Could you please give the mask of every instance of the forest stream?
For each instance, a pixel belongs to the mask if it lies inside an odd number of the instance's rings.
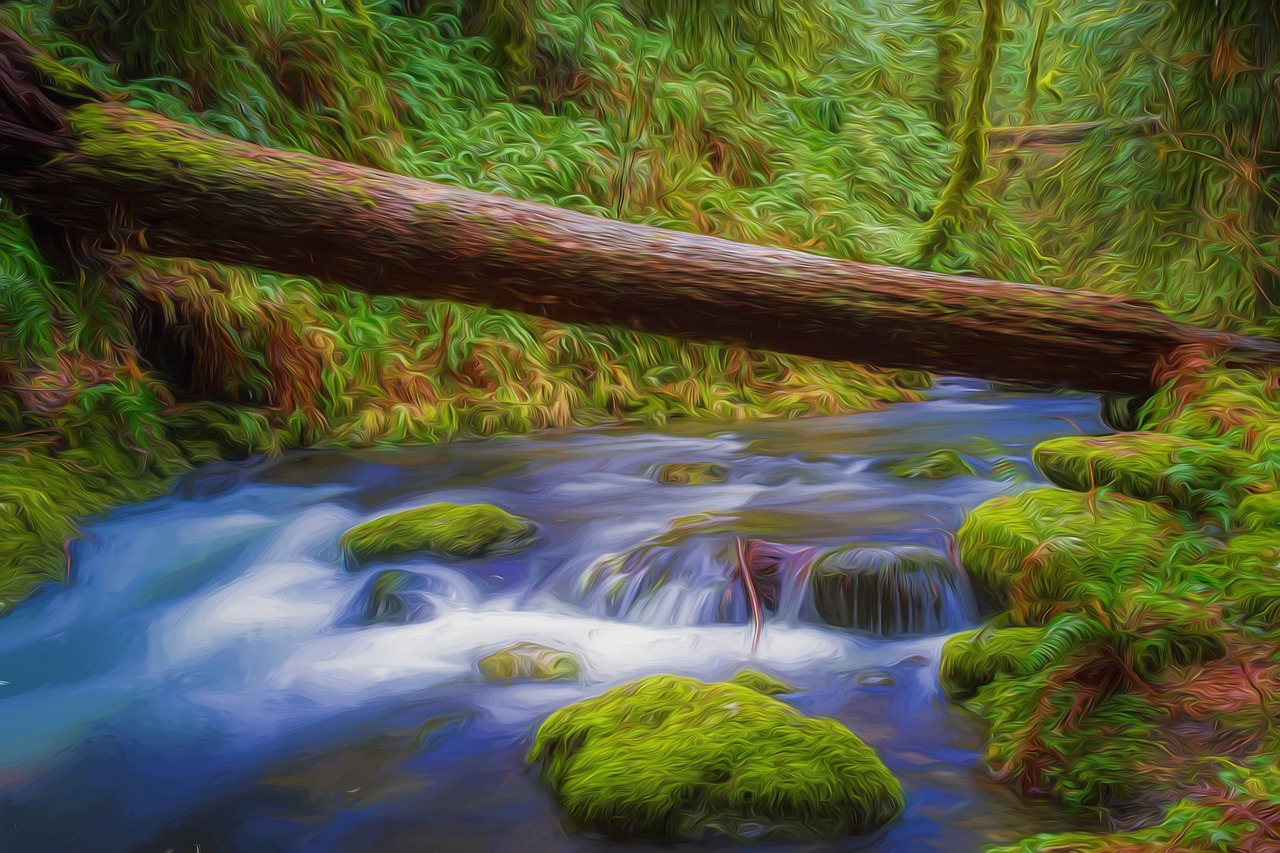
[[[861,631],[828,626],[816,613],[804,566],[816,552],[851,543],[910,543],[944,550],[966,511],[998,494],[1041,483],[1028,458],[1034,444],[1057,435],[1105,432],[1094,396],[994,392],[985,383],[947,379],[920,401],[871,413],[790,421],[676,423],[665,429],[604,428],[393,450],[301,453],[274,460],[207,466],[186,477],[169,496],[100,516],[72,546],[70,586],[50,588],[0,622],[0,681],[5,737],[0,742],[0,847],[7,851],[346,851],[595,850],[611,845],[566,830],[524,758],[539,720],[557,708],[643,674],[667,671],[715,681],[751,666],[799,688],[782,699],[808,714],[837,717],[875,749],[906,788],[906,812],[874,836],[813,844],[759,843],[759,850],[969,851],[1065,826],[1052,810],[1026,804],[981,775],[981,730],[937,689],[937,655],[945,636],[980,623],[981,608],[962,573],[933,579],[930,592],[904,585],[889,612],[858,611]],[[452,561],[415,558],[348,571],[337,544],[341,533],[369,516],[437,501],[490,502],[536,523],[537,546],[513,556]],[[577,653],[582,679],[573,683],[493,683],[477,674],[477,660],[495,650],[525,640]],[[776,587],[762,591],[766,621],[755,653],[748,607],[734,573],[736,537],[761,542],[778,566]],[[903,479],[890,474],[892,464],[944,447],[970,459],[978,476]],[[714,462],[727,474],[723,483],[664,485],[654,475],[663,463]],[[377,599],[373,580],[386,570],[402,570],[398,593]]]

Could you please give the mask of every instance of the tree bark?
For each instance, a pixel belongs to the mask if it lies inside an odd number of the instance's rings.
[[[90,103],[67,109],[62,127],[44,121],[39,130],[60,140],[43,159],[33,155],[42,142],[0,133],[0,187],[36,215],[74,231],[118,234],[133,248],[160,255],[248,265],[339,282],[370,292],[480,303],[578,323],[620,322],[648,331],[736,343],[812,356],[1105,392],[1142,393],[1151,388],[1153,369],[1181,345],[1195,344],[1227,349],[1249,360],[1277,361],[1277,344],[1182,326],[1145,304],[1111,296],[873,266],[620,222],[404,177],[344,163],[247,144],[118,104]]]

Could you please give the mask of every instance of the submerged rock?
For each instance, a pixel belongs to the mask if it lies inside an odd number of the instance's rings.
[[[532,543],[536,528],[528,521],[489,504],[463,505],[437,503],[384,516],[356,526],[342,536],[341,545],[350,569],[372,561],[419,553],[461,557],[477,557],[517,551]]]
[[[767,673],[752,669],[743,669],[730,678],[728,683],[735,684],[754,690],[765,695],[778,695],[795,692],[797,688]]]
[[[682,463],[667,463],[658,468],[657,479],[659,483],[675,485],[695,485],[712,484],[724,482],[727,477],[727,470],[719,464],[704,462],[686,462]]]
[[[706,684],[684,676],[656,675],[635,681],[557,711],[540,726],[528,760],[541,763],[542,775],[564,812],[577,826],[617,838],[637,837],[696,840],[719,836],[738,838],[769,836],[800,838],[859,834],[872,831],[893,819],[903,808],[903,789],[872,749],[845,727],[832,719],[806,717],[789,706],[744,686],[726,683]]]
[[[892,686],[896,683],[894,678],[887,672],[877,670],[868,672],[860,673],[855,682],[861,686],[881,687],[886,686]]]
[[[488,678],[496,680],[574,681],[580,678],[581,667],[577,656],[572,653],[529,642],[522,642],[502,649],[484,657],[478,663],[479,672]]]
[[[436,592],[436,585],[428,578],[405,570],[389,569],[377,573],[367,587],[362,597],[361,615],[364,621],[370,623],[406,623],[426,621],[436,616],[436,606],[427,598],[427,593]]]
[[[829,624],[882,635],[929,633],[946,629],[958,620],[963,603],[963,576],[946,555],[927,548],[915,546],[867,546],[855,545],[837,549],[821,557],[814,567],[810,580],[812,599],[817,614]]]
[[[895,477],[906,478],[942,479],[957,476],[976,476],[978,472],[971,463],[954,451],[947,449],[942,449],[908,459],[892,467],[889,472]]]

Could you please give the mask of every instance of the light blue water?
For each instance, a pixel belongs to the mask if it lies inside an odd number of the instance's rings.
[[[1025,806],[979,777],[980,733],[937,695],[936,658],[942,634],[885,639],[825,626],[811,614],[803,583],[775,589],[762,642],[753,656],[745,606],[729,578],[734,536],[759,538],[792,555],[865,540],[945,546],[966,510],[992,496],[1036,483],[1027,455],[1036,442],[1064,433],[1104,433],[1093,397],[992,393],[981,382],[945,382],[928,400],[876,413],[795,421],[676,425],[661,431],[615,428],[392,451],[299,455],[271,463],[216,466],[194,474],[171,496],[94,520],[75,547],[71,586],[48,591],[0,622],[0,849],[7,851],[579,851],[612,846],[566,832],[522,759],[538,721],[553,709],[627,679],[664,670],[713,680],[748,665],[772,671],[803,689],[783,698],[808,713],[836,716],[876,748],[908,788],[908,811],[878,836],[813,845],[767,845],[768,850],[968,851],[1054,827],[1054,815]],[[375,569],[344,570],[336,544],[344,529],[384,511],[443,500],[492,502],[535,521],[542,538],[520,555],[460,562],[408,560],[396,565],[425,576],[421,621],[373,625],[359,617]],[[474,672],[479,657],[516,641],[532,641],[579,652],[587,672],[585,684],[504,686],[483,683]],[[891,462],[944,446],[974,458],[983,475],[935,481],[895,479],[884,470]],[[725,484],[662,486],[652,477],[657,465],[675,461],[717,461],[730,471]],[[599,577],[627,557],[647,580],[610,599]],[[973,600],[962,594],[945,604],[945,628],[958,629],[978,618]],[[694,513],[711,513],[673,539],[671,522]]]

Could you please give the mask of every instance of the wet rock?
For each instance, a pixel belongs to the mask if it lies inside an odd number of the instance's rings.
[[[677,485],[695,485],[712,484],[724,482],[727,477],[727,470],[719,464],[704,462],[686,462],[682,463],[668,463],[659,467],[657,474],[657,481],[664,484]]]
[[[875,687],[892,686],[896,683],[894,678],[886,672],[880,671],[872,671],[860,674],[856,679],[857,685]]]
[[[360,612],[365,623],[408,623],[426,621],[434,617],[437,611],[435,605],[428,599],[428,594],[437,591],[436,586],[431,579],[405,570],[389,569],[377,573],[368,585],[362,597]]]
[[[908,459],[890,468],[893,476],[903,478],[943,479],[958,476],[976,476],[978,472],[971,463],[954,451],[947,449],[942,449]]]
[[[810,582],[813,605],[818,615],[829,624],[886,636],[936,632],[950,627],[961,619],[964,604],[962,575],[946,555],[931,549],[915,546],[867,546],[855,545],[829,552],[819,559],[812,572]]]
[[[356,526],[342,535],[341,544],[348,568],[357,568],[369,562],[414,554],[429,554],[472,558],[519,551],[531,544],[535,536],[535,527],[528,521],[489,504],[463,505],[437,503],[384,516]]]
[[[540,681],[575,681],[579,679],[581,671],[580,661],[573,653],[530,642],[522,642],[502,649],[484,657],[478,663],[479,672],[489,679],[505,681],[517,680]]]
[[[717,837],[756,838],[763,836],[806,838],[869,833],[893,819],[903,810],[903,789],[872,749],[835,720],[806,717],[791,707],[749,688],[729,683],[705,684],[690,678],[660,675],[641,679],[557,711],[540,726],[528,761],[541,764],[542,778],[573,824],[611,837],[701,840]]]

